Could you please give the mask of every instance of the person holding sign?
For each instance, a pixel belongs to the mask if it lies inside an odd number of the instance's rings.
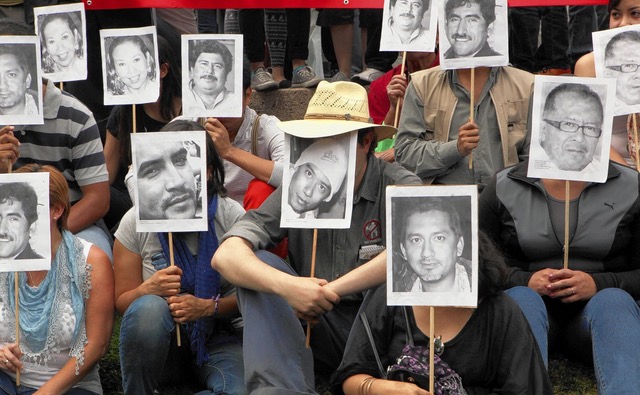
[[[245,212],[240,205],[226,196],[224,185],[224,169],[211,139],[207,136],[207,155],[208,231],[173,233],[175,265],[169,266],[167,262],[171,261],[168,237],[166,233],[137,232],[135,206],[125,214],[116,233],[114,250],[115,294],[117,312],[123,315],[120,331],[120,356],[124,393],[128,395],[151,394],[161,385],[195,372],[194,380],[207,389],[206,394],[244,395],[241,337],[235,328],[234,319],[239,316],[234,287],[210,267],[210,262],[219,240]],[[168,124],[162,131],[205,130],[199,123],[177,120]],[[182,346],[178,347],[176,343],[176,324],[181,324]]]
[[[322,82],[318,86],[308,106],[305,120],[280,123],[282,130],[298,137],[323,138],[358,131],[355,162],[355,188],[347,193],[353,193],[353,212],[348,229],[319,229],[316,249],[313,244],[313,230],[281,227],[282,185],[258,209],[249,211],[225,236],[212,261],[213,267],[238,287],[239,301],[245,322],[243,344],[247,391],[269,391],[280,394],[315,393],[314,373],[325,378],[333,372],[341,360],[349,331],[363,297],[358,292],[382,283],[386,275],[386,256],[384,252],[385,200],[385,187],[394,184],[421,184],[417,177],[398,165],[379,161],[373,154],[376,139],[389,137],[395,132],[394,128],[369,123],[367,92],[363,87],[351,82]],[[289,263],[262,250],[275,244],[285,237],[289,237]],[[300,319],[317,324],[311,331],[311,349],[305,348],[305,332]],[[311,277],[311,252],[315,249],[317,259],[315,277]]]
[[[502,292],[506,267],[503,258],[489,239],[480,232],[479,239],[478,309],[443,307],[437,307],[435,314],[435,333],[442,333],[443,349],[435,348],[436,354],[454,371],[445,382],[440,382],[436,373],[435,384],[436,391],[445,386],[456,394],[467,393],[551,394],[553,390],[547,373],[534,338],[518,306]],[[414,383],[388,380],[381,376],[375,359],[373,346],[379,354],[383,368],[394,364],[406,345],[406,331],[411,330],[416,345],[428,348],[429,306],[415,306],[406,308],[410,329],[406,325],[401,306],[387,306],[387,290],[385,284],[369,292],[363,308],[375,343],[370,342],[361,316],[355,321],[347,343],[343,359],[334,377],[334,393],[348,395],[405,394],[428,395],[427,388],[420,388]],[[369,392],[361,391],[366,384]],[[411,366],[417,370],[425,366]]]
[[[25,183],[11,183],[3,185],[0,189],[0,259],[42,259],[43,257],[37,254],[30,245],[30,240],[35,230],[35,224],[38,219],[37,214],[38,199],[35,190],[29,185]]]
[[[69,210],[68,229],[77,236],[93,243],[111,257],[111,237],[104,228],[102,218],[109,209],[109,190],[108,177],[99,130],[90,110],[74,97],[61,91],[49,80],[42,80],[44,125],[6,126],[0,128],[0,158],[8,159],[14,168],[31,163],[51,163],[64,174],[69,186],[69,196],[73,207]],[[25,25],[9,19],[0,19],[0,35],[33,35],[32,31]],[[8,172],[7,162],[1,162],[0,172]]]
[[[566,346],[567,350],[584,360],[593,358],[599,394],[635,393],[640,386],[640,379],[636,373],[640,370],[640,309],[636,302],[640,297],[640,177],[635,170],[613,162],[609,162],[607,180],[602,183],[531,178],[527,176],[528,163],[524,162],[499,172],[481,195],[479,201],[479,226],[496,242],[507,258],[509,268],[507,293],[520,305],[531,326],[545,361],[550,347],[557,343]],[[563,268],[563,242],[566,225],[569,229],[569,247],[568,268]],[[565,225],[565,185],[568,181],[570,185],[570,222]]]
[[[526,129],[529,105],[534,77],[528,72],[505,66],[492,68],[480,67],[475,69],[475,111],[474,120],[469,120],[471,74],[469,69],[450,70],[444,71],[437,67],[414,73],[406,90],[395,146],[396,161],[426,181],[432,181],[436,184],[478,184],[481,191],[495,172],[528,157],[530,137]],[[469,155],[474,150],[473,171],[469,170]]]
[[[114,317],[113,288],[113,273],[109,259],[106,254],[90,243],[76,237],[65,228],[70,209],[67,181],[55,167],[32,164],[18,169],[15,173],[49,172],[49,191],[51,246],[51,270],[0,274],[0,365],[0,388],[3,393],[42,393],[94,395],[102,393],[97,363],[108,349]],[[19,323],[15,322],[14,302],[17,297],[19,302]],[[18,274],[19,296],[14,293],[14,277]],[[16,324],[20,329],[20,343],[15,343]],[[16,386],[16,371],[20,371],[20,387]]]

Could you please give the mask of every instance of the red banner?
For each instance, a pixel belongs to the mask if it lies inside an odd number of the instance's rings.
[[[87,10],[141,8],[200,8],[217,9],[240,8],[383,8],[384,0],[84,0]],[[509,7],[536,6],[581,5],[607,4],[608,0],[508,0]]]

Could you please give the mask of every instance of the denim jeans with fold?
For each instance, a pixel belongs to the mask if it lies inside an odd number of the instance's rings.
[[[528,287],[520,286],[509,289],[505,292],[518,303],[529,323],[540,348],[546,365],[549,341],[561,341],[568,351],[583,358],[592,357],[598,388],[598,393],[602,395],[617,394],[637,394],[640,387],[640,358],[640,306],[627,292],[617,288],[608,288],[598,291],[589,301],[564,304],[559,301],[542,297]]]
[[[167,303],[163,298],[155,295],[144,295],[133,302],[126,311],[122,319],[120,331],[120,360],[124,393],[132,395],[136,394],[151,394],[163,384],[185,378],[185,372],[194,372],[199,385],[206,387],[206,390],[196,393],[200,395],[210,394],[245,395],[242,347],[239,341],[211,343],[208,347],[209,361],[198,367],[195,363],[195,358],[191,353],[188,339],[183,335],[181,347],[177,347],[176,339],[175,324]],[[180,332],[184,335],[184,330]]]
[[[36,392],[39,389],[32,388],[22,385],[16,387],[16,384],[10,376],[4,372],[0,370],[0,395],[30,395]],[[64,395],[98,395],[91,391],[83,389],[77,388],[73,388],[63,394]]]

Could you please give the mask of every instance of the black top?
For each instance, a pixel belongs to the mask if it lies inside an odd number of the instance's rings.
[[[526,320],[516,303],[505,294],[501,293],[483,298],[469,320],[456,337],[446,343],[441,358],[461,376],[464,388],[470,394],[551,394],[553,390],[537,345]],[[395,362],[406,343],[405,323],[400,306],[386,306],[386,285],[372,291],[371,299],[365,309],[380,358],[385,368]],[[342,362],[333,378],[334,394],[343,394],[341,385],[348,377],[358,374],[367,374],[380,377],[372,348],[361,320],[357,318],[350,333]],[[415,344],[428,347],[428,337],[417,328],[412,308],[407,308]]]

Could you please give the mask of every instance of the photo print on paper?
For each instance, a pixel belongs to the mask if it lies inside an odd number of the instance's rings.
[[[0,97],[0,125],[32,125],[44,123],[42,109],[42,95],[43,87],[40,66],[40,57],[39,38],[35,36],[0,36],[0,73],[5,80]]]
[[[607,175],[613,117],[613,104],[615,96],[615,80],[608,78],[589,78],[546,76],[536,76],[534,87],[533,110],[531,119],[532,129],[528,171],[528,177],[581,181],[605,182]]]
[[[50,213],[49,208],[49,173],[20,173],[18,174],[0,174],[0,272],[18,271],[49,270],[51,265]]]
[[[289,158],[289,165],[285,168],[283,177],[281,226],[288,228],[350,228],[353,200],[353,193],[355,178],[355,154],[357,131],[335,136],[312,139],[302,138],[285,134],[285,158]]]
[[[205,131],[181,131],[173,132],[135,133],[131,134],[134,178],[136,189],[136,218],[138,231],[143,232],[206,231],[208,227],[207,222],[207,210],[202,210],[206,205],[207,194],[206,187],[206,148]]]
[[[464,306],[473,308],[477,303],[477,188],[472,186],[391,186],[387,188],[387,268],[388,298],[389,305]]]
[[[508,40],[504,39],[508,34],[508,8],[506,0],[443,0],[440,4],[439,20],[440,54],[440,62],[443,69],[471,68],[485,66],[505,66],[509,64],[508,53]]]
[[[113,105],[140,104],[155,102],[158,98],[160,86],[157,38],[155,26],[138,28],[100,30],[103,71],[104,105]]]
[[[436,3],[432,0],[385,0],[383,11],[383,20],[380,44],[380,50],[385,51],[403,51],[426,52],[433,52],[435,48],[435,41],[437,30],[437,14]]]
[[[242,88],[243,52],[242,35],[228,35],[206,34],[204,35],[182,35],[182,99],[184,115],[190,117],[242,117],[243,102],[245,93]]]
[[[84,2],[68,4],[34,8],[34,14],[36,34],[40,37],[41,48],[42,70],[44,78],[57,82],[85,80],[87,75],[86,21],[85,17]]]

